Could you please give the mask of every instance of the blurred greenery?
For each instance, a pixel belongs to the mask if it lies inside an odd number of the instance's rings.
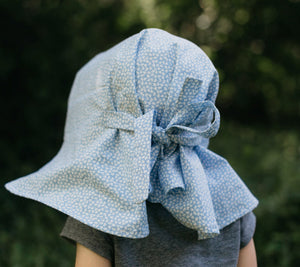
[[[12,0],[0,0],[1,32],[0,69],[1,91],[1,119],[0,160],[1,184],[34,171],[50,160],[57,152],[62,142],[68,96],[76,71],[93,56],[146,27],[158,27],[195,42],[207,53],[220,73],[220,92],[216,103],[223,117],[219,134],[211,142],[211,149],[227,159],[260,201],[260,205],[255,211],[257,218],[257,228],[255,237],[259,266],[295,266],[299,263],[300,235],[299,223],[300,143],[299,132],[300,106],[299,73],[300,67],[299,26],[300,0],[235,0],[231,1],[211,0],[191,1],[175,0]],[[0,246],[0,266],[74,266],[75,249],[58,236],[66,216],[36,202],[17,197],[9,193],[1,185]]]

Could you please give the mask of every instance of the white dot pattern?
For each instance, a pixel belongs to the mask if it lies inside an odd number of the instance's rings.
[[[182,224],[197,231],[199,239],[209,238],[219,234],[219,230],[256,208],[258,202],[226,160],[208,149],[208,139],[218,134],[220,115],[214,104],[218,90],[218,75],[212,63],[201,49],[191,42],[158,29],[146,29],[106,51],[96,56],[80,69],[75,78],[70,95],[63,144],[57,155],[48,163],[36,172],[7,183],[6,188],[14,194],[39,201],[69,215],[86,224],[99,230],[123,237],[140,238],[147,236],[149,232],[145,200],[160,203]]]

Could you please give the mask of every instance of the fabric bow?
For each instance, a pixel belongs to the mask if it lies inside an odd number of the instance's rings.
[[[220,115],[218,110],[210,100],[192,103],[188,105],[183,109],[178,110],[168,124],[166,129],[156,124],[156,110],[151,110],[137,118],[130,114],[122,112],[112,111],[103,111],[101,118],[101,122],[107,127],[131,132],[134,132],[135,145],[133,145],[133,149],[138,149],[137,156],[132,165],[133,179],[137,179],[133,184],[135,191],[137,202],[142,202],[147,198],[153,202],[159,202],[165,206],[177,219],[189,228],[197,229],[204,233],[205,237],[210,237],[219,233],[219,229],[216,221],[204,223],[205,218],[215,218],[212,201],[209,197],[203,200],[203,196],[209,196],[209,191],[204,171],[199,158],[193,148],[196,146],[200,146],[205,138],[210,138],[216,135],[220,124]],[[186,202],[185,209],[176,209],[174,203],[175,197],[177,201]],[[190,220],[186,214],[191,212],[200,215],[196,221]],[[152,135],[151,148],[143,149],[143,145],[148,143],[147,138]],[[188,204],[192,201],[196,200],[203,203],[199,211],[199,205]],[[185,192],[181,195],[179,190],[173,189],[180,189]],[[151,170],[151,178],[148,177]]]
[[[189,105],[184,109],[178,111],[165,129],[160,126],[156,125],[156,113],[154,110],[154,117],[152,129],[152,133],[154,142],[162,147],[169,148],[165,154],[169,155],[174,151],[174,147],[179,144],[179,145],[192,146],[200,145],[203,138],[210,138],[216,135],[218,131],[220,123],[220,115],[218,110],[212,102],[208,100],[198,103],[193,103]],[[211,118],[214,114],[214,120],[211,124]],[[172,149],[170,149],[171,145]]]

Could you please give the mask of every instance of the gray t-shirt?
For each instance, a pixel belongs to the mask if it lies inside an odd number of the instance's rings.
[[[256,219],[255,215],[251,212],[221,230],[221,233],[217,237],[203,240],[197,240],[197,232],[182,225],[159,203],[151,203],[147,201],[147,209],[150,234],[146,238],[138,239],[133,239],[115,236],[92,228],[70,217],[69,216],[60,234],[61,236],[74,244],[77,242],[88,248],[98,254],[108,259],[117,267],[154,267],[158,266],[171,267],[202,267],[219,266],[226,267],[237,266],[238,257],[240,248],[246,246],[253,236],[255,231]]]

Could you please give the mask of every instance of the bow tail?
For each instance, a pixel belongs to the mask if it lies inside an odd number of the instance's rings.
[[[160,158],[160,160],[155,162],[155,164],[151,172],[150,178],[151,184],[151,191],[149,197],[149,202],[162,202],[165,197],[170,194],[176,194],[177,192],[181,192],[185,190],[185,185],[182,174],[179,157],[179,152],[175,151],[171,156],[165,157]],[[153,154],[156,155],[160,150],[159,145],[154,145],[152,148]]]
[[[258,203],[258,201],[252,194],[248,188],[230,165],[226,159],[204,147],[198,146],[194,148],[196,153],[202,162],[208,182],[209,182],[210,194],[214,202],[214,206],[217,220],[220,229],[227,225],[231,222],[241,217],[256,207]]]
[[[187,227],[197,230],[199,239],[203,239],[213,237],[220,233],[218,223],[217,223],[212,200],[205,172],[198,156],[193,149],[193,148],[185,146],[180,146],[180,150],[179,154],[181,171],[184,178],[185,187],[184,191],[173,194],[167,194],[162,201],[163,206],[168,209],[177,220]]]

